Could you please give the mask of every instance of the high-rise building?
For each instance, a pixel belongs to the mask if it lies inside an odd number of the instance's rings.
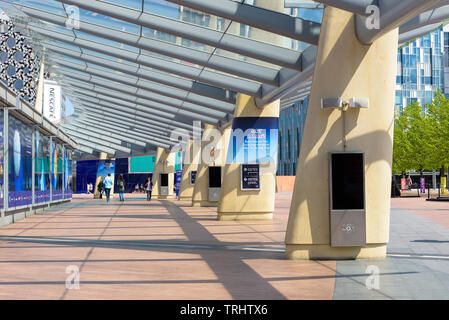
[[[449,26],[445,26],[435,31],[405,45],[398,50],[398,59],[396,85],[396,100],[395,107],[396,111],[401,109],[412,102],[418,102],[423,106],[432,102],[435,93],[439,90],[448,95],[449,91],[449,62],[448,58],[449,48]]]

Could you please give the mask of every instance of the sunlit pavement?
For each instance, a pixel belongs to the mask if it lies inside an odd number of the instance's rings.
[[[392,200],[390,245],[387,260],[333,261],[289,261],[284,259],[284,238],[291,198],[291,194],[278,194],[276,198],[276,210],[273,221],[227,222],[216,221],[216,208],[191,208],[189,203],[175,200],[147,202],[142,194],[127,195],[124,204],[115,199],[108,205],[105,200],[95,200],[85,195],[75,195],[74,201],[0,229],[0,299],[257,299],[449,299],[449,207],[447,203],[429,202],[416,198]],[[79,270],[79,290],[71,280],[75,269]]]

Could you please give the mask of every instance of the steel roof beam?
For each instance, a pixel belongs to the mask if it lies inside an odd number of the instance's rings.
[[[74,108],[81,112],[81,114],[92,118],[92,117],[98,120],[105,121],[103,120],[119,121],[119,122],[124,120],[132,127],[140,129],[145,131],[142,133],[147,133],[148,129],[152,127],[162,131],[166,132],[167,136],[166,140],[169,139],[169,136],[172,131],[179,128],[172,129],[164,128],[159,126],[153,122],[146,120],[138,120],[121,115],[118,115],[114,113],[106,114],[97,112],[91,108],[81,107],[76,107]]]
[[[127,135],[124,135],[124,130],[108,130],[107,128],[100,126],[96,126],[84,124],[74,121],[64,124],[63,126],[69,126],[74,129],[76,128],[83,129],[90,132],[94,133],[99,134],[113,138],[120,139],[125,142],[134,146],[140,147],[146,150],[147,146],[147,142],[143,140],[138,139],[134,136],[128,131],[126,131]]]
[[[436,23],[440,23],[445,20],[449,18],[449,6],[448,5],[440,7],[424,12],[415,17],[404,24],[400,26],[399,30],[400,34],[415,30],[422,27],[435,24]]]
[[[65,129],[66,131],[71,133],[69,134],[76,139],[83,139],[84,141],[88,141],[96,144],[112,148],[115,150],[122,151],[122,152],[131,153],[131,149],[126,147],[124,147],[120,144],[113,143],[108,141],[104,139],[100,139],[96,137],[83,133],[79,131],[73,130],[66,127]]]
[[[75,89],[71,96],[77,97],[82,103],[87,102],[94,104],[101,105],[107,111],[110,106],[113,109],[119,110],[149,119],[156,120],[177,127],[186,128],[190,128],[193,121],[200,120],[206,121],[207,120],[215,124],[220,120],[218,120],[213,118],[205,117],[198,115],[196,119],[188,121],[182,121],[175,115],[168,116],[164,114],[163,115],[146,107],[124,101],[121,101],[112,97],[105,96],[98,94],[93,94],[92,92],[78,89]]]
[[[255,6],[243,4],[239,2],[224,0],[166,0],[168,1],[214,15],[226,18],[246,25],[277,34],[317,46],[319,37],[321,25],[318,23],[290,16],[285,14]]]
[[[191,95],[187,97],[187,92],[180,91],[180,90],[162,86],[162,85],[148,81],[121,75],[113,71],[113,70],[109,73],[104,70],[92,67],[88,65],[75,64],[73,61],[69,61],[61,58],[56,58],[52,57],[51,60],[59,65],[64,67],[112,81],[121,83],[126,85],[153,92],[153,101],[157,99],[157,102],[172,105],[178,108],[184,107],[187,110],[195,112],[207,113],[219,110],[216,110],[222,106],[229,109],[228,104],[217,100],[211,101],[212,99],[200,96],[194,97]],[[174,105],[176,102],[172,100],[165,99],[164,95],[174,99],[178,99],[178,104]],[[183,103],[184,99],[191,104]]]
[[[171,43],[126,33],[125,41],[121,36],[118,40],[119,30],[102,31],[96,24],[94,28],[81,21],[79,31],[85,32],[87,28],[93,28],[90,33],[121,43],[126,43],[150,51],[174,58],[187,61],[230,74],[264,83],[270,83],[277,86],[277,80],[278,70],[247,62],[218,55],[212,55],[207,52],[192,49]],[[167,19],[166,23],[171,24],[178,21],[151,15],[150,19]],[[125,8],[115,6],[117,14],[121,17],[124,12]],[[182,23],[184,32],[195,26],[190,24]],[[215,31],[201,27],[199,27],[203,33],[208,30]],[[216,32],[221,38],[222,32]],[[131,23],[140,24],[133,20]],[[137,11],[140,17],[141,12]],[[191,32],[201,32],[199,30]],[[130,40],[134,37],[134,41]],[[99,1],[94,2],[99,4]],[[110,6],[110,4],[105,5]]]
[[[119,132],[121,136],[131,139],[136,139],[144,143],[148,143],[148,141],[155,141],[160,142],[167,143],[168,136],[164,136],[153,132],[147,129],[145,133],[136,132],[135,129],[131,129],[131,126],[128,127],[124,126],[119,126],[112,121],[104,120],[102,121],[101,125],[95,120],[82,116],[81,116],[75,120],[70,122],[70,124],[79,125],[95,128],[114,134]],[[84,115],[87,116],[87,114]]]
[[[114,92],[108,92],[108,95],[101,94],[102,90],[97,87],[93,88],[77,83],[73,83],[70,85],[72,88],[72,92],[80,93],[82,98],[86,96],[90,97],[91,102],[106,104],[106,107],[110,105],[120,109],[124,107],[128,110],[135,110],[144,112],[146,116],[151,115],[155,120],[160,118],[173,121],[184,124],[191,125],[193,120],[198,120],[196,119],[190,119],[183,116],[181,112],[179,114],[168,112],[164,112],[163,109],[159,110],[154,110],[154,108],[136,103],[126,97],[122,97]],[[205,116],[204,118],[214,122],[219,120]],[[195,118],[202,118],[202,115],[196,115]],[[158,116],[155,119],[154,116]]]
[[[107,97],[96,97],[95,95],[91,95],[87,92],[79,90],[81,91],[75,91],[82,104],[89,103],[98,106],[98,110],[105,112],[109,110],[112,112],[118,112],[122,113],[127,114],[136,118],[137,119],[143,118],[144,119],[148,119],[154,121],[159,121],[164,124],[166,124],[175,128],[179,128],[190,129],[193,121],[187,122],[179,122],[176,118],[172,119],[168,119],[157,115],[148,114],[147,109],[149,108],[143,108],[137,105],[130,107],[124,104],[116,103],[115,104],[114,100]]]
[[[139,54],[126,50],[91,41],[62,34],[41,28],[35,27],[31,27],[32,30],[49,38],[113,57],[151,68],[159,70],[164,72],[153,72],[157,75],[147,74],[149,80],[157,82],[183,90],[190,91],[194,93],[233,104],[235,103],[236,91],[252,95],[256,95],[260,88],[260,84],[247,80],[190,66],[184,64],[158,58],[143,54]],[[80,53],[73,52],[72,55],[80,56]],[[184,78],[172,76],[171,74],[175,74]],[[195,81],[189,80],[194,78]]]
[[[170,134],[162,138],[155,137],[148,134],[148,129],[151,126],[137,123],[129,123],[128,131],[135,131],[136,137],[143,137],[141,138],[150,137],[155,141],[161,142],[170,146],[176,143],[170,140]],[[90,111],[84,111],[78,121],[85,121],[90,124],[97,124],[99,120],[108,125],[106,127],[114,129],[115,124],[113,121],[117,119],[115,117],[107,118],[103,116],[96,115],[96,114]]]
[[[112,148],[101,145],[98,145],[90,141],[80,138],[76,138],[77,143],[81,145],[89,148],[95,150],[93,151],[103,152],[107,153],[109,156],[114,157],[116,152],[116,150]]]
[[[330,6],[341,9],[347,11],[355,13],[359,15],[366,16],[370,15],[371,13],[367,11],[368,6],[373,5],[378,5],[378,0],[314,0],[314,1]]]
[[[171,106],[171,98],[166,98],[165,105],[154,100],[165,102],[157,97],[155,99],[153,93],[140,89],[132,88],[131,86],[125,85],[84,74],[75,73],[64,68],[62,69],[58,69],[63,75],[69,85],[73,87],[81,87],[88,90],[92,90],[98,92],[107,92],[109,96],[114,97],[154,109],[154,113],[158,110],[168,114],[176,114],[192,120],[197,120],[199,114],[214,118],[221,118],[225,116],[225,113],[219,113],[218,111],[206,109],[200,106],[192,106],[188,103],[184,103],[183,106],[189,106],[181,109]],[[125,89],[130,88],[129,91]]]
[[[121,20],[170,34],[232,52],[271,63],[277,65],[293,69],[298,69],[300,56],[300,52],[295,51],[262,42],[244,38],[229,34],[223,34],[223,32],[195,25],[133,9],[119,6],[101,1],[83,0],[58,0],[56,1],[74,5],[87,10],[99,13]],[[314,25],[311,28],[315,34],[318,26]],[[82,26],[85,22],[81,22],[81,30],[83,30]],[[312,42],[317,41],[314,36]],[[220,60],[217,55],[217,62]],[[210,68],[219,69],[211,66]]]
[[[365,17],[358,15],[356,17],[356,31],[358,39],[363,43],[368,45],[373,43],[376,39],[401,25],[423,12],[437,5],[442,0],[410,0],[406,1],[402,0],[379,0],[379,6],[380,12],[379,21],[380,29],[368,28],[368,19],[372,19],[369,17]]]
[[[262,86],[262,98],[256,98],[256,105],[261,108],[276,100],[281,99],[289,93],[297,88],[312,77],[314,70],[317,48],[318,47],[313,46],[309,46],[304,52],[302,60],[302,67],[303,71],[300,73],[291,73],[285,70],[285,74],[281,77],[281,86],[278,88],[273,88],[269,86]]]
[[[441,26],[442,22],[433,24],[429,25],[426,25],[416,29],[406,32],[403,33],[399,35],[399,43],[400,45],[404,43],[415,39],[423,36],[437,29]]]
[[[177,129],[178,127],[158,121],[153,119],[141,118],[127,112],[118,111],[113,109],[109,110],[103,107],[98,107],[98,105],[85,100],[82,102],[83,106],[79,106],[75,107],[77,109],[95,113],[99,115],[108,116],[114,117],[115,119],[119,119],[123,121],[135,121],[138,123],[151,125],[159,130],[169,133],[172,131]]]

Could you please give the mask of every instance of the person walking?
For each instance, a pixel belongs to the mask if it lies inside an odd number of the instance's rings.
[[[111,189],[113,186],[113,181],[110,173],[109,172],[107,176],[104,180],[104,187],[107,201],[108,203],[110,199],[110,195]]]
[[[99,198],[102,199],[102,196],[104,192],[104,177],[101,177],[97,187],[99,194]]]
[[[408,191],[409,190],[411,190],[412,184],[412,180],[409,174],[408,177],[406,181]]]
[[[90,183],[87,183],[86,188],[87,192],[85,193],[90,194],[91,194],[90,189]]]
[[[118,185],[119,195],[120,201],[124,201],[124,200],[125,182],[122,174],[120,174],[118,180]]]
[[[145,185],[145,187],[147,195],[147,201],[150,201],[151,200],[152,190],[153,184],[150,177],[149,176]]]

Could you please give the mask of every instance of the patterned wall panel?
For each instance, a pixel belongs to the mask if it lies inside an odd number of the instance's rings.
[[[15,31],[15,26],[10,20],[0,19],[0,79],[10,88],[24,99],[34,105],[36,93],[36,82],[39,65],[35,54],[32,48],[27,42],[24,36]]]

